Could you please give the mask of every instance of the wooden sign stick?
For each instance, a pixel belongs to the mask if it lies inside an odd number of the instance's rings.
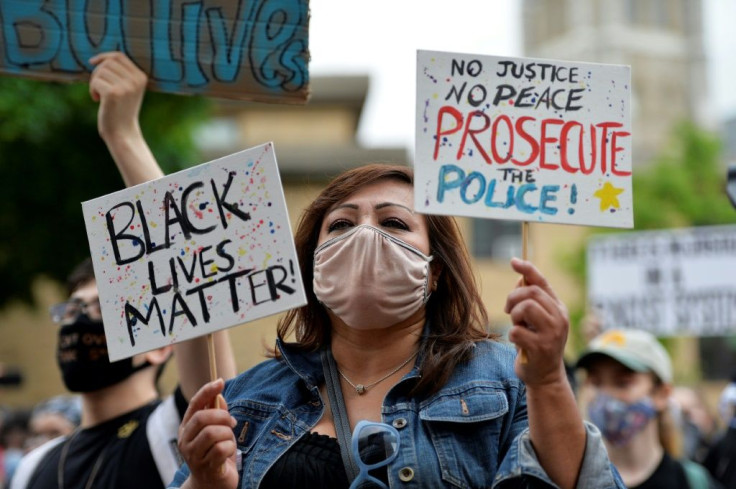
[[[522,233],[521,237],[522,241],[522,259],[526,261],[528,258],[528,242],[529,226],[529,222],[525,221],[522,221]],[[528,361],[527,355],[523,349],[519,349],[520,364],[526,364]],[[522,275],[522,286],[526,285],[524,277]]]
[[[214,333],[210,333],[206,335],[207,339],[208,351],[210,374],[210,380],[214,382],[217,378],[216,356],[214,340]],[[220,410],[219,394],[215,401],[215,408]]]

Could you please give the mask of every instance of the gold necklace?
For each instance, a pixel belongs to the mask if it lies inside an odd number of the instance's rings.
[[[337,370],[341,377],[355,390],[358,395],[362,395],[369,389],[392,376],[400,370],[410,362],[414,358],[418,355],[419,351],[417,349],[413,354],[385,376],[367,385],[363,384],[354,384],[338,367]]]

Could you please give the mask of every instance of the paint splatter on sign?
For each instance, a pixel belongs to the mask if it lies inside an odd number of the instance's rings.
[[[595,64],[524,58],[512,58],[418,50],[417,77],[415,183],[415,206],[420,212],[538,222],[550,222],[613,227],[633,227],[633,207],[631,177],[630,69],[626,66]]]
[[[110,357],[113,361],[303,305],[306,301],[273,146],[269,143],[149,182],[83,203],[84,215],[100,298]]]

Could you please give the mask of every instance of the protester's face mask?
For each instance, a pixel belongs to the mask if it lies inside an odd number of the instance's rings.
[[[648,397],[632,403],[627,403],[603,393],[599,393],[588,406],[589,417],[592,423],[597,426],[605,438],[612,444],[616,446],[625,446],[632,440],[634,436],[641,432],[651,419],[657,416],[652,400]]]
[[[366,329],[388,327],[407,319],[426,303],[429,297],[428,283],[431,258],[407,243],[370,225],[360,225],[341,235],[325,242],[315,250],[313,288],[318,300],[350,327]]]
[[[133,366],[132,357],[111,363],[108,358],[107,345],[102,321],[90,319],[86,314],[80,314],[73,322],[60,327],[57,349],[57,361],[62,374],[63,380],[68,390],[75,392],[92,392],[118,383],[127,378],[136,372],[151,365],[147,362],[138,366]]]

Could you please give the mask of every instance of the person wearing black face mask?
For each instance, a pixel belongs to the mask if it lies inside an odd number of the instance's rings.
[[[60,327],[57,351],[57,360],[62,376],[63,381],[68,390],[81,393],[98,391],[112,385],[119,383],[138,371],[153,365],[150,361],[146,360],[135,366],[131,357],[114,362],[109,362],[107,358],[107,349],[104,328],[98,312],[91,317],[89,313],[80,311],[73,321]],[[69,308],[77,308],[89,305],[79,301],[71,301],[58,306]],[[99,308],[98,302],[95,307]]]
[[[107,343],[102,322],[97,287],[91,262],[88,258],[73,271],[68,280],[69,300],[52,308],[52,318],[59,324],[57,360],[64,383],[70,391],[81,393],[82,415],[80,428],[69,436],[56,438],[31,452],[22,460],[11,483],[11,489],[126,488],[130,487],[153,488],[167,486],[180,462],[177,447],[178,426],[189,400],[203,384],[209,381],[208,352],[205,337],[144,353],[113,363],[108,360]],[[94,101],[99,101],[98,128],[110,151],[126,184],[130,186],[160,177],[161,171],[140,133],[138,115],[147,81],[146,77],[123,53],[103,53],[90,60],[96,67],[90,80],[90,92]],[[226,379],[234,376],[236,370],[227,332],[223,331],[214,334],[218,374]],[[163,400],[159,399],[156,381],[173,350],[178,370],[180,384],[174,394]]]

